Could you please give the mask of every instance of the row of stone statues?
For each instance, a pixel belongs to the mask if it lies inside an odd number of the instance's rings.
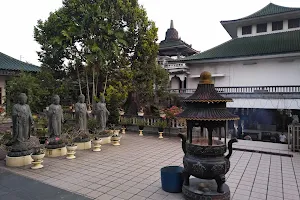
[[[26,141],[30,138],[30,134],[31,128],[33,124],[33,119],[31,111],[29,106],[27,103],[27,98],[26,94],[22,93],[19,95],[19,99],[18,103],[13,106],[12,114],[13,128],[13,138],[10,144],[22,143]],[[61,136],[62,124],[64,121],[63,110],[60,104],[60,98],[57,94],[53,98],[53,103],[49,107],[49,109],[47,113],[48,117],[48,130],[51,137],[57,137]],[[85,132],[87,131],[87,119],[88,115],[87,111],[87,107],[85,103],[85,96],[81,94],[78,99],[78,101],[75,105],[75,109],[76,121],[78,125],[78,130]],[[101,101],[96,104],[95,114],[99,125],[99,131],[103,131],[105,129],[109,114],[110,114],[106,107],[105,98],[102,95]]]

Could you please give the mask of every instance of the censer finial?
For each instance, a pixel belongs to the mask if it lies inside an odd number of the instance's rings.
[[[205,71],[201,73],[200,76],[200,84],[214,84],[212,82],[211,73],[206,71]]]

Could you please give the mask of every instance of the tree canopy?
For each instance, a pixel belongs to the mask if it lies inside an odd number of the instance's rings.
[[[152,101],[154,97],[154,84],[165,83],[161,80],[166,78],[165,73],[157,73],[157,62],[156,60],[158,51],[157,36],[157,29],[154,22],[148,19],[145,9],[139,5],[137,0],[64,0],[61,8],[51,13],[46,21],[39,20],[34,29],[34,38],[41,46],[41,50],[38,54],[43,67],[50,69],[56,78],[71,77],[77,77],[81,92],[82,84],[86,83],[86,89],[89,90],[89,82],[92,82],[92,96],[97,96],[100,92],[105,93],[106,87],[110,94],[118,92],[121,93],[112,95],[120,99],[120,94],[124,94],[125,99],[129,92],[137,93],[142,103]]]

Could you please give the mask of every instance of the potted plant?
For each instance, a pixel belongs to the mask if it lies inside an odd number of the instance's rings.
[[[77,152],[75,152],[77,148],[77,146],[74,142],[74,138],[78,137],[78,134],[79,136],[81,132],[80,131],[70,130],[72,131],[67,131],[66,133],[62,135],[62,138],[64,138],[65,142],[67,145],[66,144],[67,152],[67,157],[65,158],[70,159],[74,159],[76,158],[75,153]]]
[[[144,110],[142,106],[138,112],[137,111],[138,116],[143,117],[144,115]]]
[[[117,146],[121,145],[120,144],[120,142],[121,136],[118,134],[116,133],[112,135],[111,138],[112,145]]]
[[[121,131],[122,129],[122,134],[125,134],[126,132],[125,133],[126,127],[129,123],[129,119],[125,118],[121,118],[120,123],[120,125],[122,125]]]
[[[138,119],[137,121],[137,125],[139,129],[139,136],[143,136],[143,131],[144,127],[146,124],[144,120],[145,119]]]
[[[33,160],[32,162],[33,166],[32,165],[31,169],[38,169],[43,168],[43,165],[41,164],[43,161],[43,159],[45,155],[45,151],[43,146],[39,147],[41,148],[35,148],[32,154],[31,155],[31,156]]]
[[[119,110],[119,115],[122,116],[126,113],[124,111],[121,107]]]
[[[164,130],[167,126],[167,124],[166,120],[158,120],[155,124],[156,127],[158,127],[159,137],[159,139],[162,139],[163,138],[162,134],[163,135]]]
[[[93,150],[94,152],[98,152],[101,151],[101,147],[102,139],[96,136],[95,138],[94,136],[93,143]]]
[[[119,134],[121,130],[122,126],[118,125],[117,124],[114,128],[114,129],[113,133],[119,135]]]
[[[166,114],[164,110],[162,109],[160,109],[159,112],[159,114],[161,118],[165,118],[166,116]]]

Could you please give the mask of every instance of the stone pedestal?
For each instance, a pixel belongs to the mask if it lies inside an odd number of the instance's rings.
[[[67,151],[66,147],[60,147],[62,148],[50,149],[46,149],[46,157],[56,157],[65,156],[67,153]]]
[[[223,184],[224,193],[218,193],[217,190],[217,185],[215,181],[216,180],[205,180],[196,178],[192,178],[191,180],[190,178],[190,185],[188,186],[183,185],[182,190],[182,192],[186,200],[230,200],[230,192],[229,188],[227,184]]]
[[[77,145],[77,150],[84,150],[91,149],[92,145],[91,146],[91,141],[87,141],[89,142],[76,142],[73,144]]]
[[[163,132],[159,132],[159,137],[157,138],[162,139],[163,139]]]
[[[27,156],[12,157],[6,156],[6,166],[11,167],[20,167],[28,165],[32,165],[31,164],[33,160],[31,157],[31,155],[25,155]]]
[[[143,130],[139,130],[139,136],[143,136]]]

